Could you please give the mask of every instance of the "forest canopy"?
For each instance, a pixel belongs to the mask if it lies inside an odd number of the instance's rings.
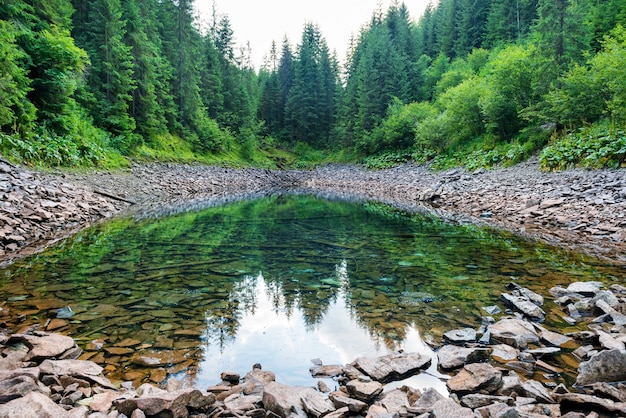
[[[470,168],[518,162],[538,152],[545,168],[625,166],[626,157],[626,0],[441,0],[431,6],[415,21],[403,3],[393,2],[387,10],[376,9],[351,42],[346,59],[331,52],[317,24],[304,22],[301,39],[273,43],[262,68],[256,70],[251,63],[249,47],[237,46],[229,18],[215,9],[209,24],[201,26],[194,14],[193,0],[0,0],[0,154],[14,161],[47,166],[114,166],[126,164],[129,158],[211,162],[276,166],[333,160],[366,162],[370,167],[382,167],[407,161],[430,162],[437,167],[464,165]]]

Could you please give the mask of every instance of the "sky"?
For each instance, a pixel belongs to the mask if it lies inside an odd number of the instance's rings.
[[[337,50],[340,63],[344,63],[346,50],[352,35],[357,36],[361,27],[368,22],[380,2],[385,12],[393,0],[219,0],[215,0],[218,13],[228,15],[233,29],[237,45],[245,45],[249,42],[252,49],[252,60],[257,71],[271,48],[272,40],[276,41],[279,52],[285,34],[294,48],[299,43],[305,22],[317,23],[331,51]],[[404,0],[413,20],[417,21],[431,0]],[[195,6],[202,21],[211,21],[213,0],[195,0]]]

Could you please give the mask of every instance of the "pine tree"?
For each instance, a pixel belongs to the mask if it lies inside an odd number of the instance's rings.
[[[77,38],[88,53],[91,63],[87,79],[88,95],[83,95],[83,102],[89,110],[96,124],[112,134],[118,139],[117,146],[126,153],[134,146],[132,133],[135,129],[135,122],[130,113],[131,102],[135,84],[133,77],[133,58],[130,47],[125,44],[126,22],[122,16],[121,0],[96,0],[85,4],[80,0],[75,0],[78,12],[75,21],[75,31]]]

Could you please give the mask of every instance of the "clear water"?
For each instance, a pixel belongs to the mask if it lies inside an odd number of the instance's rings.
[[[0,320],[17,332],[37,323],[43,327],[56,313],[55,309],[70,307],[75,315],[48,323],[54,330],[74,337],[85,351],[83,358],[101,363],[110,379],[162,383],[171,376],[202,388],[218,383],[221,371],[234,371],[244,375],[256,363],[275,372],[280,383],[308,386],[314,382],[309,373],[312,359],[320,359],[326,364],[345,364],[361,356],[372,357],[400,349],[433,355],[427,342],[440,342],[442,333],[458,327],[479,327],[486,306],[497,305],[506,285],[513,281],[547,296],[550,286],[592,279],[609,283],[623,279],[623,270],[603,264],[597,260],[570,254],[476,226],[454,226],[420,213],[407,213],[382,204],[323,200],[304,195],[277,195],[153,219],[122,218],[98,225],[48,250],[0,270]],[[428,372],[411,381],[414,387],[434,386],[445,392],[445,385],[437,378],[436,361]],[[547,325],[567,330],[558,308],[547,302]],[[141,365],[142,356],[167,358],[161,365]]]

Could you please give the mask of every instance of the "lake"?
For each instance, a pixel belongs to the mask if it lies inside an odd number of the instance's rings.
[[[376,202],[323,199],[308,195],[278,194],[251,200],[237,201],[158,218],[122,217],[94,226],[53,247],[0,270],[0,322],[17,331],[36,325],[74,337],[85,352],[82,357],[104,365],[106,375],[113,380],[162,383],[171,376],[202,388],[219,383],[221,371],[234,371],[244,375],[256,363],[275,372],[281,384],[308,385],[315,383],[308,371],[316,358],[327,364],[345,364],[361,356],[373,357],[401,349],[434,355],[430,345],[439,343],[444,332],[461,327],[478,328],[490,305],[505,310],[499,296],[511,281],[547,296],[550,287],[582,280],[617,281],[623,271],[592,258],[566,252],[500,232],[471,225],[451,225],[425,213],[411,213]],[[435,362],[428,372],[410,380],[415,388],[435,387],[445,393]],[[548,299],[546,324],[564,331],[575,330],[560,318],[559,309]]]

